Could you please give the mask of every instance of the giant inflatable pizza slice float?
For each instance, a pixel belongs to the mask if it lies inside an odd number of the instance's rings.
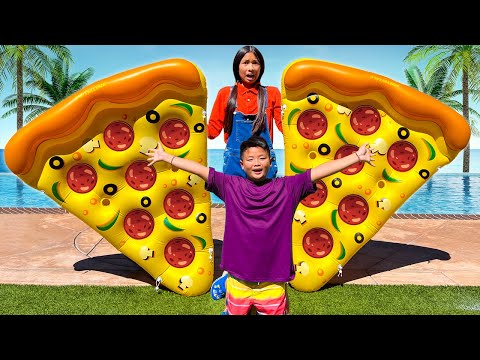
[[[376,154],[373,167],[367,163],[356,163],[343,171],[317,181],[317,191],[303,200],[298,206],[293,222],[293,259],[296,269],[296,274],[290,285],[300,291],[310,292],[320,289],[335,275],[341,271],[345,265],[378,231],[409,197],[431,178],[439,169],[452,161],[469,142],[471,132],[469,126],[463,117],[448,106],[428,95],[378,74],[315,59],[300,59],[288,64],[282,75],[282,101],[286,175],[299,173],[324,162],[352,154],[362,143],[367,143]]]
[[[28,185],[42,191],[64,208],[86,223],[122,253],[142,267],[161,285],[181,295],[194,296],[206,293],[212,284],[214,268],[213,242],[210,224],[211,201],[209,192],[205,191],[203,179],[162,162],[149,167],[146,152],[161,142],[167,152],[207,165],[207,144],[205,111],[207,98],[206,81],[200,69],[191,62],[181,59],[170,59],[126,71],[91,84],[53,107],[19,130],[7,143],[4,154],[8,167]]]

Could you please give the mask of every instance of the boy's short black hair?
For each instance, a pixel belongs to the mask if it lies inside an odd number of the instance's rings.
[[[263,149],[267,152],[267,153],[270,158],[270,152],[268,144],[265,139],[261,136],[257,135],[252,135],[251,137],[241,143],[240,148],[240,157],[241,159],[244,153],[248,148],[255,147],[259,147]]]

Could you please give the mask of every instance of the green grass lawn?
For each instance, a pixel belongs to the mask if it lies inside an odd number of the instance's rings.
[[[217,315],[223,310],[224,300],[213,301],[209,293],[193,297],[184,297],[166,289],[156,292],[153,286],[50,286],[1,284],[0,289],[0,315]],[[301,292],[289,287],[290,311],[291,315],[480,315],[480,287],[399,285],[339,285],[324,288],[312,293]]]

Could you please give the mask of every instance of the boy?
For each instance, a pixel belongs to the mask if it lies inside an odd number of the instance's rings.
[[[268,144],[261,136],[253,136],[241,143],[240,150],[240,164],[247,177],[228,175],[191,160],[173,156],[165,152],[161,144],[147,153],[150,166],[158,161],[165,161],[185,171],[198,175],[206,182],[205,187],[225,202],[226,216],[221,268],[228,272],[226,284],[226,313],[232,315],[247,315],[254,306],[258,314],[275,315],[285,315],[289,313],[287,293],[287,284],[296,276],[292,257],[292,220],[298,204],[304,197],[316,191],[315,182],[319,179],[331,175],[360,161],[370,162],[373,155],[365,143],[357,151],[343,158],[332,160],[308,170],[301,174],[271,179],[267,177],[272,162]]]

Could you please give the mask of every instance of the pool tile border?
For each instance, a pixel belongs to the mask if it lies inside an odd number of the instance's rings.
[[[443,220],[480,220],[480,214],[412,214],[395,214],[391,216],[394,219],[427,219],[436,220],[434,219]],[[61,208],[31,208],[9,207],[0,207],[0,214],[65,214],[69,212],[65,209]],[[211,208],[225,208],[224,204],[212,204]]]
[[[64,214],[68,213],[68,211],[62,208],[29,208],[9,207],[2,207],[4,208],[0,208],[0,214],[26,214],[24,213],[33,214]]]

